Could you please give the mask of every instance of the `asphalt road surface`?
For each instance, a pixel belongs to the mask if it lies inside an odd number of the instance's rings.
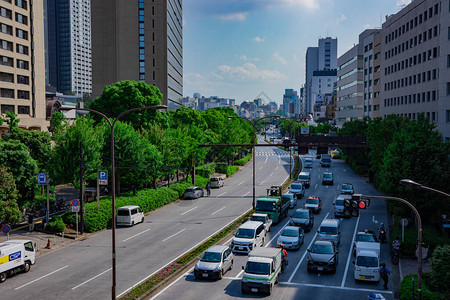
[[[163,207],[147,215],[143,224],[139,224],[131,228],[118,228],[116,232],[117,262],[117,295],[120,295],[189,250],[193,248],[250,209],[252,201],[252,164],[250,163],[238,173],[225,181],[225,186],[219,189],[212,189],[211,196],[193,200],[182,200]],[[83,241],[78,242],[73,245],[39,258],[29,273],[13,276],[0,285],[1,299],[110,299],[112,282],[111,261],[111,230],[105,230]],[[289,175],[289,153],[272,147],[259,147],[256,153],[256,197],[265,193],[265,189],[271,185],[280,184],[286,180]]]
[[[298,251],[288,251],[288,268],[280,275],[279,284],[273,288],[272,295],[268,297],[262,294],[241,294],[240,283],[247,255],[235,255],[233,269],[225,274],[223,279],[219,281],[198,280],[193,277],[193,268],[181,276],[169,286],[155,294],[152,299],[232,299],[258,298],[283,299],[367,299],[368,295],[373,292],[380,293],[387,299],[394,299],[393,289],[399,289],[399,280],[398,267],[391,265],[388,244],[381,244],[381,262],[385,262],[392,273],[388,286],[390,290],[383,290],[383,283],[355,282],[352,249],[353,240],[357,231],[366,229],[376,231],[381,222],[388,223],[386,206],[384,200],[372,200],[367,210],[361,210],[360,218],[342,219],[341,226],[341,241],[339,247],[339,261],[336,274],[308,273],[306,269],[306,251],[315,239],[317,230],[322,220],[334,216],[333,200],[339,194],[342,183],[354,183],[356,193],[380,195],[373,187],[358,176],[341,160],[333,160],[330,168],[322,168],[314,155],[308,155],[314,158],[314,164],[312,169],[306,170],[311,172],[312,178],[311,186],[307,191],[305,197],[299,200],[297,207],[302,207],[305,199],[309,196],[319,196],[323,203],[323,208],[319,215],[315,215],[314,229],[305,234],[305,241]],[[266,247],[276,247],[277,236],[280,231],[287,223],[287,218],[271,229],[266,238]],[[321,174],[326,171],[334,172],[335,179],[334,186],[322,186],[321,181]],[[290,209],[290,215],[296,209]]]

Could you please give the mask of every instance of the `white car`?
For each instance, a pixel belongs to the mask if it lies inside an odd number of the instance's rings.
[[[304,232],[302,228],[301,227],[293,226],[286,226],[278,238],[277,242],[277,246],[283,245],[285,249],[299,249],[301,245],[304,241]]]
[[[313,166],[313,160],[310,158],[305,158],[303,164],[304,162],[304,167],[307,168],[312,168]]]
[[[194,269],[194,275],[196,279],[205,278],[212,278],[221,279],[225,272],[232,269],[234,260],[234,256],[231,250],[228,246],[222,245],[214,245],[205,251],[201,257],[198,257],[199,260],[196,265]]]

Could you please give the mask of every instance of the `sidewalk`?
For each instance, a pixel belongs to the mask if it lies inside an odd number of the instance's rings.
[[[406,275],[411,274],[417,274],[418,272],[418,261],[417,259],[407,258],[401,258],[400,261],[399,265],[400,279],[401,281]],[[431,272],[431,268],[428,259],[424,259],[422,262],[422,269],[423,273]]]

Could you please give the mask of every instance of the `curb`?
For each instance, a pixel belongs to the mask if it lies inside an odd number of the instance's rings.
[[[403,279],[404,278],[401,264],[401,260],[399,260],[399,264],[398,265],[399,269],[400,281],[400,283]]]

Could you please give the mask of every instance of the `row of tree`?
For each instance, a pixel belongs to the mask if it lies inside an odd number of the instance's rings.
[[[156,182],[158,178],[174,175],[180,170],[189,174],[193,158],[199,165],[214,161],[226,161],[230,164],[239,148],[198,148],[202,144],[251,144],[253,133],[253,127],[243,120],[227,118],[236,115],[231,108],[217,108],[202,112],[181,107],[174,111],[163,111],[149,110],[134,112],[126,115],[117,122],[114,128],[117,193],[121,186],[136,187]],[[9,132],[3,134],[0,144],[0,166],[4,167],[0,171],[12,175],[4,177],[6,184],[0,188],[0,221],[15,222],[19,216],[17,204],[10,204],[14,194],[20,207],[29,200],[33,200],[36,190],[36,176],[38,172],[48,172],[52,185],[70,183],[79,189],[80,149],[83,157],[84,178],[95,183],[97,170],[111,168],[111,127],[106,120],[95,114],[80,116],[73,122],[66,121],[62,113],[54,113],[51,122],[51,133],[25,130],[18,127],[19,121],[14,114],[8,114],[5,120],[9,126]],[[89,108],[97,110],[107,116],[112,121],[121,113],[131,108],[160,105],[162,95],[157,88],[141,82],[124,81],[107,86],[102,95],[93,101]]]

